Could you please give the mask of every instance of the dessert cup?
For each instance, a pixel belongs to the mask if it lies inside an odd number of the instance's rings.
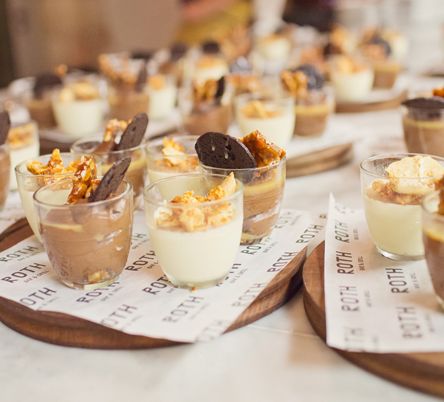
[[[191,174],[171,177],[152,183],[144,191],[146,221],[147,221],[151,244],[159,261],[160,266],[170,281],[174,286],[192,289],[213,286],[223,281],[231,268],[239,248],[242,229],[243,212],[242,203],[242,184],[236,180],[236,191],[231,196],[214,201],[208,201],[190,204],[171,203],[162,196],[162,186],[167,185],[176,188],[182,188],[186,185],[188,190],[204,196],[213,186],[221,183],[225,177],[216,175]],[[177,216],[180,221],[193,226],[159,225],[159,218]],[[194,219],[205,217],[202,226],[193,227]]]
[[[65,179],[42,187],[34,195],[34,204],[37,212],[41,237],[53,270],[61,282],[70,287],[88,290],[93,288],[106,286],[115,281],[124,268],[127,261],[131,242],[133,213],[131,184],[124,181],[114,195],[107,199],[102,201],[73,204],[67,204],[67,199],[72,187],[72,179]]]
[[[0,211],[3,210],[8,195],[10,183],[10,169],[11,171],[10,153],[9,148],[7,144],[2,144],[0,147]]]
[[[142,196],[146,171],[146,142],[144,141],[139,145],[129,149],[104,152],[96,152],[95,150],[102,141],[102,137],[97,136],[91,138],[78,140],[71,146],[71,152],[74,156],[74,159],[78,159],[83,155],[93,155],[97,166],[98,174],[103,175],[111,168],[112,164],[119,160],[129,157],[131,158],[131,163],[125,175],[126,180],[131,184],[133,189],[134,202],[135,208],[141,208],[142,204]]]
[[[164,147],[164,139],[158,139],[147,142],[147,164],[148,176],[150,183],[166,178],[188,173],[195,173],[199,171],[199,167],[197,155],[194,147],[196,142],[197,136],[189,135],[178,135],[165,138],[171,139],[176,143],[180,145],[185,149],[182,154],[167,157],[162,151]],[[186,180],[179,182],[164,182],[159,185],[159,190],[165,199],[172,199],[175,195],[184,193],[190,188]],[[181,188],[169,186],[173,183],[174,185],[183,184]]]
[[[154,76],[150,77],[147,87],[148,101],[148,108],[147,113],[150,119],[161,120],[170,117],[175,108],[177,95],[177,90],[174,77],[170,75],[171,76]]]
[[[147,112],[149,104],[149,98],[148,94],[145,90],[137,91],[134,86],[122,84],[110,84],[108,97],[110,109],[110,118],[115,118],[121,120],[129,120],[138,113]]]
[[[42,240],[39,232],[37,214],[33,204],[33,195],[38,189],[48,184],[56,182],[70,177],[73,173],[66,173],[54,175],[36,175],[28,171],[27,166],[29,162],[36,161],[47,164],[51,157],[51,155],[44,155],[37,158],[32,158],[23,161],[19,164],[15,166],[15,175],[22,206],[29,224],[35,236],[41,242]],[[65,167],[68,166],[74,159],[70,153],[60,153]]]
[[[360,166],[361,178],[361,187],[364,204],[364,208],[369,232],[378,251],[385,257],[396,260],[415,260],[424,258],[424,248],[422,238],[421,213],[421,203],[424,196],[434,190],[435,184],[441,177],[433,177],[428,175],[423,177],[415,177],[389,178],[385,170],[390,164],[406,157],[419,156],[427,156],[414,154],[393,154],[374,156],[363,161]],[[403,191],[396,191],[390,188],[391,183],[395,183]],[[444,167],[444,159],[437,157],[432,158]]]
[[[402,107],[402,120],[404,135],[404,139],[409,152],[431,154],[440,156],[444,156],[444,101],[442,108],[431,108],[417,107],[404,104]]]
[[[398,62],[391,60],[386,60],[373,63],[374,76],[373,87],[379,89],[391,89],[394,85],[399,74],[401,70],[401,66]]]
[[[422,205],[422,214],[423,236],[425,252],[425,257],[436,296],[442,309],[444,309],[444,268],[443,264],[444,258],[444,216],[437,213],[440,199],[439,192],[434,192],[424,197]]]
[[[254,94],[239,95],[235,100],[236,119],[242,133],[249,133],[258,130],[265,136],[267,140],[283,148],[289,143],[293,135],[295,124],[295,111],[293,98],[288,96],[276,97],[264,97]],[[256,113],[250,114],[251,105],[260,104],[265,114]]]
[[[25,103],[29,111],[31,118],[38,124],[39,128],[43,129],[47,129],[55,127],[56,123],[51,100],[51,96],[49,93],[40,98],[32,98],[28,99]]]
[[[291,42],[285,35],[274,34],[267,36],[258,39],[255,47],[260,55],[267,61],[285,62],[290,55],[291,47]]]
[[[244,202],[244,216],[242,232],[241,244],[251,244],[259,242],[272,231],[274,225],[278,219],[285,185],[286,171],[286,160],[284,158],[267,166],[248,169],[227,169],[211,167],[201,164],[200,165],[204,173],[208,175],[216,174],[226,176],[232,171],[236,177],[243,184]]]
[[[220,54],[205,54],[198,58],[196,62],[193,74],[193,80],[200,82],[204,82],[211,79],[217,80],[226,75],[229,71],[228,65],[224,57]]]

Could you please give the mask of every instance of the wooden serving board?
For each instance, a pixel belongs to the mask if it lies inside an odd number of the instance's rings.
[[[354,113],[369,112],[385,110],[397,108],[403,101],[407,99],[408,92],[409,91],[405,90],[395,95],[391,98],[382,101],[368,102],[338,102],[336,105],[336,113]]]
[[[353,363],[379,376],[402,385],[422,392],[444,397],[444,353],[401,353],[382,354],[349,352],[332,348],[339,354]],[[305,310],[311,324],[318,335],[325,341],[326,337],[326,320],[324,294],[324,242],[313,251],[307,259],[303,269],[304,301]]]
[[[151,348],[175,345],[179,343],[168,340],[131,335],[65,314],[52,312],[34,311],[15,302],[0,297],[0,321],[14,330],[23,334],[42,341],[60,345],[76,347],[104,349],[128,349]],[[305,259],[305,250],[295,257],[270,283],[259,295],[256,299],[229,328],[226,332],[242,327],[269,314],[289,300],[299,288],[302,282],[302,266]],[[31,230],[25,219],[22,219],[4,232],[7,236],[0,235],[0,252],[31,235]]]

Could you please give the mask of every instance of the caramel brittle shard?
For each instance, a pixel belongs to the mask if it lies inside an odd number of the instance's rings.
[[[76,170],[74,174],[73,185],[72,189],[68,197],[68,204],[74,204],[79,202],[79,201],[88,199],[92,192],[94,192],[100,182],[97,178],[97,170],[95,162],[92,156],[82,156],[79,162]]]
[[[119,139],[129,124],[128,121],[115,119],[111,119],[107,123],[103,137],[103,141],[98,146],[94,151],[100,153],[105,153],[111,151],[119,140]]]
[[[56,148],[52,152],[51,156],[47,164],[45,164],[39,161],[32,161],[27,164],[27,170],[31,173],[35,175],[49,175],[53,176],[58,175],[69,173],[71,172],[74,173],[77,167],[78,161],[71,162],[66,168],[64,165],[60,152],[60,150]]]
[[[301,97],[306,95],[308,91],[308,79],[306,75],[301,71],[292,72],[290,71],[283,71],[281,74],[281,81],[283,85],[293,97]]]
[[[267,166],[276,161],[282,160],[285,156],[285,151],[268,143],[265,138],[260,132],[257,130],[241,138],[242,143],[247,147],[252,154],[256,161],[258,167]]]
[[[433,96],[442,97],[444,97],[444,87],[439,87],[441,88],[437,88],[433,89]]]

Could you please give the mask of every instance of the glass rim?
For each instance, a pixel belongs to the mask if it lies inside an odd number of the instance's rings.
[[[85,150],[77,149],[76,148],[79,144],[88,142],[92,143],[97,140],[99,146],[102,141],[104,136],[100,135],[96,135],[89,137],[85,138],[81,138],[76,141],[71,145],[70,150],[71,153],[80,152],[83,154],[98,155],[98,156],[115,155],[121,155],[127,152],[131,152],[146,148],[148,140],[145,137],[140,144],[136,146],[122,150],[118,150],[103,152],[94,152],[93,150],[86,152]]]
[[[236,95],[235,98],[236,105],[238,105],[249,100],[261,100],[266,103],[281,102],[289,102],[294,103],[294,97],[289,94],[282,91],[283,92],[272,95],[259,93],[244,93]]]
[[[127,195],[132,193],[132,185],[125,179],[121,182],[125,184],[125,189],[119,194],[111,198],[108,198],[104,200],[87,203],[75,204],[54,204],[37,199],[37,195],[47,189],[51,186],[63,184],[63,182],[73,181],[68,177],[67,177],[56,182],[46,184],[35,191],[33,195],[33,199],[34,205],[41,207],[56,209],[88,208],[108,204],[114,202],[126,197]]]
[[[145,202],[155,206],[160,207],[182,208],[185,206],[190,206],[190,204],[178,203],[172,203],[168,200],[156,201],[150,199],[148,193],[154,189],[158,185],[172,180],[176,180],[179,178],[185,179],[186,177],[199,178],[214,177],[222,179],[222,180],[227,177],[227,175],[215,174],[204,174],[200,172],[196,172],[194,173],[180,174],[157,180],[145,187],[143,191],[143,195]],[[217,205],[224,202],[232,201],[239,197],[239,195],[243,196],[243,183],[239,179],[235,178],[235,180],[237,187],[236,191],[231,195],[227,197],[217,200],[201,202],[191,205],[199,208],[204,207]]]
[[[368,175],[378,178],[390,179],[390,177],[373,172],[364,167],[364,164],[370,162],[378,160],[389,159],[389,158],[393,159],[398,158],[398,160],[407,157],[422,156],[426,157],[428,156],[439,162],[442,162],[444,168],[444,158],[438,156],[427,154],[402,152],[400,153],[378,154],[365,159],[359,163],[361,175],[363,171]],[[429,180],[435,178],[434,176],[425,176],[423,177],[401,177],[398,179],[407,180]],[[393,179],[397,179],[399,177],[393,177]],[[440,179],[441,177],[435,177]]]
[[[26,159],[17,164],[14,168],[14,170],[17,176],[33,177],[40,178],[53,178],[68,177],[73,174],[73,172],[69,173],[50,174],[38,175],[32,173],[27,170],[23,171],[19,170],[24,166],[26,166],[29,162],[34,161],[40,161],[40,159],[47,158],[49,159],[51,156],[51,154],[44,154],[46,155],[41,155],[35,158]],[[71,157],[74,162],[74,155],[69,152],[61,152],[62,160],[64,156]]]
[[[164,155],[159,151],[154,150],[154,148],[162,144],[164,139],[174,139],[194,140],[194,144],[201,135],[186,134],[182,135],[183,134],[171,134],[160,138],[148,139],[146,142],[146,149],[147,153],[151,156]],[[186,157],[197,155],[195,148],[193,153],[186,153],[183,155],[174,155],[174,158],[188,158]]]
[[[286,162],[286,156],[285,156],[278,161],[273,161],[270,165],[252,168],[231,168],[233,169],[226,168],[214,167],[207,165],[206,165],[199,160],[199,166],[203,167],[205,169],[211,169],[223,171],[232,171],[233,173],[240,172],[260,172],[267,171],[267,170],[275,168]]]

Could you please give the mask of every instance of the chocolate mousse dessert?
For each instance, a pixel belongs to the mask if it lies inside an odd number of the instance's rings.
[[[308,64],[304,64],[294,69],[281,72],[281,79],[284,89],[289,92],[295,101],[295,112],[296,116],[294,134],[302,136],[317,136],[322,134],[325,130],[329,116],[332,112],[333,108],[333,101],[331,97],[324,87],[324,78],[314,66]]]
[[[268,143],[259,132],[255,131],[240,139],[235,138],[221,133],[209,132],[199,137],[196,143],[196,149],[202,168],[205,173],[227,175],[231,172],[244,184],[244,215],[242,239],[242,244],[249,244],[257,242],[270,233],[278,217],[285,184],[285,151],[273,144]]]
[[[426,153],[440,156],[444,156],[444,88],[434,89],[432,97],[422,97],[407,100],[403,102],[403,126],[405,143],[409,152],[418,153]]]
[[[231,122],[232,115],[231,106],[226,100],[224,96],[226,91],[225,78],[223,77],[218,80],[211,79],[202,83],[194,82],[192,89],[191,109],[188,114],[184,111],[185,116],[183,116],[185,130],[191,134],[198,135],[210,131],[215,131],[226,132]]]
[[[7,138],[11,123],[10,122],[9,114],[6,110],[0,113],[0,210],[3,209],[5,203],[8,195],[10,178],[10,157],[8,145],[6,143]]]
[[[59,75],[52,73],[45,73],[35,77],[35,80],[31,97],[25,102],[31,116],[32,120],[36,121],[40,128],[51,128],[56,126],[56,123],[51,102],[51,91],[56,88],[62,85],[62,81]]]
[[[106,173],[114,162],[129,157],[131,161],[128,171],[126,173],[126,179],[133,185],[134,197],[137,198],[142,194],[146,169],[146,155],[145,144],[143,141],[148,123],[148,117],[146,113],[139,113],[129,122],[122,120],[112,119],[107,123],[102,141],[96,140],[82,140],[75,143],[71,150],[74,154],[81,155],[90,154],[94,156],[98,165],[99,172]]]
[[[132,228],[132,206],[131,185],[122,181],[131,159],[127,158],[115,163],[102,179],[98,179],[94,159],[90,156],[83,156],[72,179],[67,179],[44,187],[37,191],[34,198],[39,217],[42,240],[53,269],[62,282],[71,287],[85,289],[105,285],[113,282],[123,269],[126,263],[130,248]]]

